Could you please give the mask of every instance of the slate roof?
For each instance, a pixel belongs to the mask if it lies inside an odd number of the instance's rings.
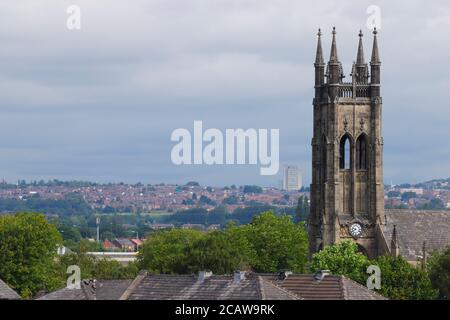
[[[22,298],[12,289],[4,282],[0,279],[0,300],[17,300]]]
[[[128,239],[124,238],[118,238],[120,239],[116,239],[112,242],[114,242],[122,246],[130,247],[134,247],[134,243]]]
[[[38,300],[118,300],[125,290],[129,287],[133,280],[83,280],[80,289],[74,289],[64,288],[47,294],[37,299]]]
[[[247,274],[245,278],[240,280],[235,280],[233,275],[212,275],[202,281],[195,275],[148,275],[144,274],[137,278],[129,291],[124,294],[121,299],[128,300],[273,300],[277,299],[286,300],[298,300],[302,298],[272,283],[266,281],[261,277],[255,274]]]
[[[346,277],[342,277],[342,285],[344,296],[344,300],[385,300],[387,299],[376,292],[367,288],[356,282]]]
[[[377,293],[361,285],[350,279],[343,276],[326,275],[322,280],[316,280],[313,275],[292,274],[289,275],[282,281],[278,275],[264,275],[264,278],[293,293],[306,300],[385,300],[385,298]]]
[[[396,225],[397,235],[400,250],[400,254],[408,260],[413,261],[417,260],[417,256],[422,256],[422,250],[423,242],[426,241],[426,250],[428,253],[436,250],[442,250],[450,245],[450,211],[407,210],[386,210],[386,226],[384,233],[389,245],[391,240],[393,226]]]
[[[289,275],[282,280],[279,275],[271,274],[265,274],[247,273],[245,278],[238,281],[235,280],[233,275],[212,275],[202,281],[195,275],[150,275],[144,274],[138,277],[120,299],[125,300],[300,300],[304,299],[319,300],[384,300],[385,298],[350,279],[340,276],[326,276],[320,281],[315,280],[313,275]]]
[[[343,300],[344,296],[341,284],[341,277],[337,276],[327,276],[321,281],[315,281],[313,275],[290,275],[283,280],[279,279],[278,275],[265,275],[266,279],[271,281],[307,300],[315,300],[320,299],[329,300]]]

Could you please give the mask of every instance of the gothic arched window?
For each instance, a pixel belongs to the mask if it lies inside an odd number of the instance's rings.
[[[356,146],[356,159],[357,169],[364,170],[368,169],[367,168],[368,161],[367,160],[368,151],[367,144],[367,140],[366,136],[363,134],[357,139]]]
[[[322,163],[323,177],[325,181],[327,178],[327,139],[325,135],[323,135],[322,140]]]
[[[351,164],[352,166],[351,159],[351,147],[350,138],[348,135],[344,135],[341,140],[340,143],[340,168],[343,169],[351,169]]]

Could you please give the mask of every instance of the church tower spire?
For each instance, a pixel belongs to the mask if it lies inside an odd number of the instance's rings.
[[[321,36],[322,34],[320,29],[319,28],[317,35],[318,36],[317,45],[316,56],[314,65],[315,69],[315,79],[316,97],[320,96],[320,92],[321,88],[325,81],[325,63],[324,63],[322,47],[321,40]]]
[[[328,79],[330,84],[337,84],[341,82],[343,77],[341,64],[339,61],[337,52],[336,37],[336,29],[337,28],[333,27],[332,36],[332,42],[331,47],[330,58],[328,64]]]
[[[329,62],[332,63],[338,63],[337,47],[336,42],[336,31],[335,27],[333,27],[332,36],[332,42],[331,49],[330,58]]]
[[[372,55],[370,63],[371,67],[371,91],[372,97],[379,97],[380,95],[380,68],[381,62],[380,60],[377,39],[377,35],[378,31],[374,27],[373,36],[374,34],[373,40]]]
[[[322,32],[321,34],[321,30],[319,27],[317,35],[318,37],[316,54],[315,65],[323,65],[324,63],[322,46],[321,42],[321,38]]]
[[[373,64],[380,63],[379,52],[378,48],[377,37],[378,32],[375,27],[373,33],[374,36],[373,41],[372,55],[371,60],[372,65]]]
[[[360,29],[359,36],[359,42],[358,46],[357,57],[355,67],[356,74],[351,75],[356,78],[356,82],[359,84],[366,84],[368,79],[368,66],[365,61],[364,54],[363,44],[362,40],[363,34],[361,30]]]
[[[362,30],[360,30],[359,35],[359,40],[357,56],[356,64],[359,65],[363,65],[365,64],[364,53],[362,39],[363,35]]]
[[[393,228],[391,239],[390,252],[392,257],[398,257],[400,253],[399,250],[400,252],[397,236],[396,225],[394,225]]]

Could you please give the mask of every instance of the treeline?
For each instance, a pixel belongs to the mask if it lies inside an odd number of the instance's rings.
[[[229,274],[236,270],[252,270],[258,272],[277,272],[281,270],[291,270],[298,273],[306,272],[307,266],[307,234],[303,224],[294,224],[289,216],[278,216],[270,212],[265,212],[253,218],[250,224],[239,226],[235,224],[230,224],[222,231],[215,231],[206,233],[195,230],[183,229],[174,229],[153,233],[145,242],[138,256],[139,267],[153,273],[170,273],[185,274],[196,273],[201,270],[210,270],[217,274]]]
[[[19,212],[23,211],[34,212],[39,212],[47,214],[60,215],[88,215],[93,213],[93,209],[91,207],[82,197],[82,196],[76,193],[70,193],[65,195],[63,199],[53,200],[55,199],[43,199],[38,194],[29,196],[29,197],[22,199],[18,199],[4,198],[0,199],[0,212]]]
[[[178,211],[171,215],[165,217],[160,220],[160,222],[167,223],[171,223],[178,226],[187,223],[207,225],[216,224],[224,226],[230,222],[234,222],[238,224],[247,224],[256,216],[262,213],[262,212],[271,211],[279,215],[287,215],[292,217],[295,222],[302,221],[306,221],[309,214],[309,203],[302,197],[297,207],[278,207],[262,204],[258,204],[247,206],[242,208],[238,208],[231,213],[227,211],[226,206],[220,205],[208,212],[207,210],[201,207]]]
[[[32,180],[28,181],[21,179],[15,184],[4,182],[0,183],[0,189],[11,189],[19,187],[20,188],[31,187],[35,186],[50,187],[60,186],[72,188],[91,187],[111,186],[116,185],[125,185],[125,182],[109,183],[100,183],[87,181],[75,180],[69,181],[65,181],[56,179],[42,180],[44,179],[36,180]],[[140,182],[130,185],[137,187],[142,187],[145,185]]]

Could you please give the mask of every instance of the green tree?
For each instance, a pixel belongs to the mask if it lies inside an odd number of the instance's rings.
[[[100,234],[100,238],[103,240],[107,240],[105,239],[112,241],[115,239],[116,239],[116,235],[110,231],[105,231]]]
[[[260,186],[252,185],[245,185],[243,189],[243,193],[252,193],[259,194],[263,192],[263,190]]]
[[[422,205],[418,206],[418,209],[429,210],[441,210],[445,209],[445,206],[441,199],[435,198],[431,200],[429,200],[431,201]]]
[[[184,274],[189,272],[188,250],[193,244],[201,239],[204,235],[202,232],[188,229],[173,229],[171,230],[166,230],[154,233],[144,242],[138,255],[138,261],[141,269],[146,269],[151,272],[158,273],[173,273]]]
[[[189,268],[191,272],[197,272],[201,270],[210,270],[217,274],[228,274],[238,269],[248,269],[255,257],[255,253],[244,234],[239,227],[232,227],[227,229],[223,232],[219,231],[215,231],[208,234],[203,238],[196,242],[188,251],[188,256],[190,261]]]
[[[60,278],[64,280],[60,283],[60,287],[64,286],[65,280],[69,276],[66,274],[68,266],[74,265],[79,266],[81,274],[81,279],[93,279],[95,272],[95,258],[86,254],[84,252],[80,253],[76,252],[72,252],[59,257],[58,263]]]
[[[381,256],[371,263],[379,266],[381,271],[381,294],[390,299],[401,300],[419,300],[434,299],[438,296],[438,291],[432,287],[431,280],[426,272],[411,265],[403,257]]]
[[[334,275],[343,275],[365,285],[366,280],[366,271],[369,261],[366,256],[359,252],[358,249],[357,244],[351,241],[346,240],[336,245],[328,246],[313,255],[310,267],[310,271],[314,273],[319,270],[329,270]]]
[[[417,198],[417,194],[414,192],[404,192],[401,196],[401,200],[405,202],[406,202],[411,199],[413,198]]]
[[[58,262],[60,278],[64,280],[68,278],[66,272],[68,267],[72,265],[76,265],[80,267],[81,275],[81,279],[100,279],[104,280],[113,279],[131,279],[137,276],[138,271],[138,267],[137,263],[130,263],[125,266],[114,260],[101,259],[97,259],[84,253],[71,253],[60,257]],[[65,280],[60,283],[61,288],[65,284]]]
[[[77,242],[79,242],[81,239],[81,235],[78,229],[67,225],[65,224],[60,224],[58,228],[59,231],[64,240],[71,240]]]
[[[253,269],[257,272],[277,272],[283,269],[291,270],[294,272],[303,272],[307,262],[307,233],[302,225],[293,223],[291,216],[277,216],[272,212],[264,212],[261,215],[254,217],[250,224],[241,227],[253,249],[256,253],[256,257],[252,265]]]
[[[213,209],[207,216],[207,224],[217,224],[224,225],[226,221],[226,218],[228,214],[226,207],[227,206],[221,205],[220,205]]]
[[[439,298],[450,300],[450,245],[447,249],[441,252],[437,252],[433,253],[429,260],[428,265],[429,274],[433,287],[439,289]]]
[[[95,263],[94,272],[95,279],[101,279],[105,280],[112,279],[133,279],[137,276],[139,269],[138,264],[134,262],[129,263],[125,266],[119,262],[114,260],[101,259]]]
[[[255,216],[259,215],[264,212],[271,211],[275,210],[275,207],[268,205],[259,205],[257,206],[250,206],[241,208],[241,207],[238,208],[234,210],[232,215],[230,217],[234,220],[241,224],[246,224],[250,223]]]
[[[0,277],[24,297],[29,298],[42,289],[52,290],[58,286],[59,280],[56,276],[57,272],[55,261],[57,254],[57,248],[62,242],[61,236],[54,225],[49,224],[44,215],[35,213],[20,213],[13,215],[0,216]]]

